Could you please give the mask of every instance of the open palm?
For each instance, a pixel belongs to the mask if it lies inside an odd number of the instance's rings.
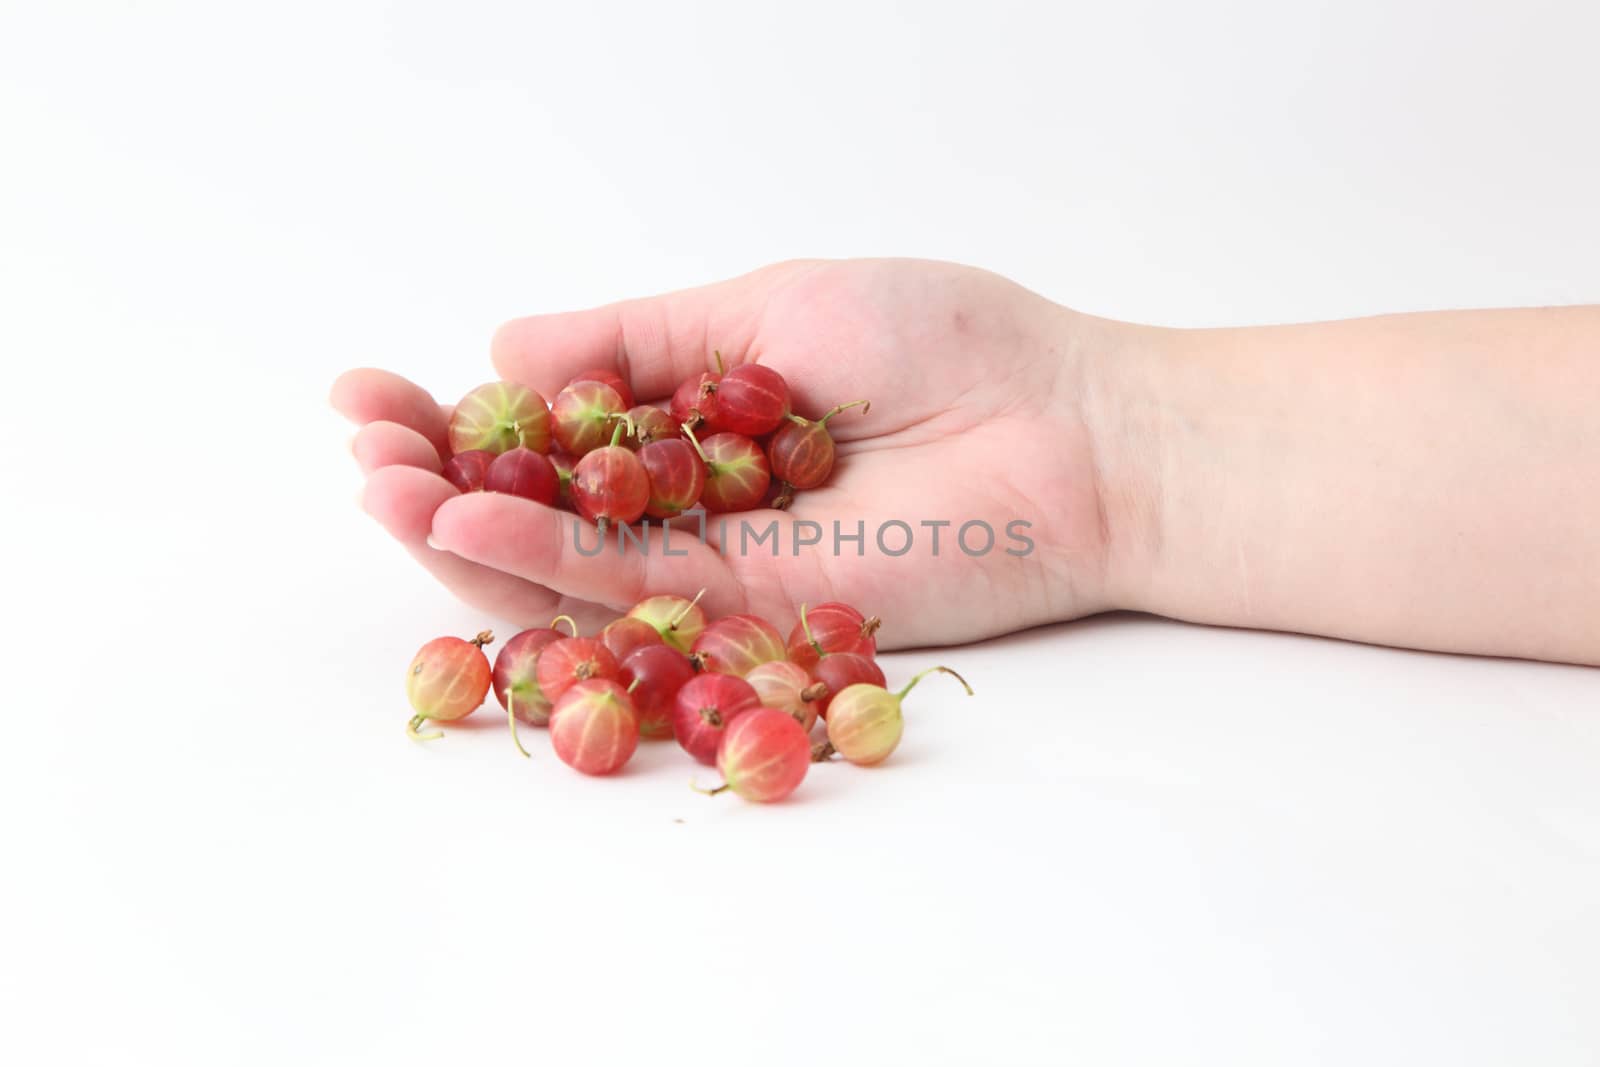
[[[885,620],[879,643],[893,647],[962,642],[1105,608],[1106,537],[1093,452],[1079,401],[1082,370],[1070,313],[997,276],[947,263],[880,260],[783,263],[719,285],[587,311],[516,319],[498,330],[491,349],[498,374],[552,397],[576,372],[597,367],[616,369],[644,402],[663,401],[682,380],[715,366],[714,349],[730,364],[758,361],[781,372],[790,383],[796,412],[814,417],[838,403],[868,398],[870,412],[847,411],[830,422],[840,459],[827,485],[798,494],[790,510],[729,515],[725,536],[711,517],[708,543],[675,534],[665,556],[656,529],[650,549],[582,555],[573,543],[582,519],[520,498],[486,493],[461,495],[439,475],[448,410],[412,383],[380,370],[351,370],[334,387],[333,404],[361,426],[353,449],[368,477],[364,506],[431,571],[467,603],[524,625],[543,624],[560,612],[593,626],[648,594],[706,591],[704,604],[713,615],[749,610],[784,625],[802,603],[841,599]],[[777,523],[778,540],[752,541],[770,523]],[[597,536],[590,528],[582,542],[591,553]]]

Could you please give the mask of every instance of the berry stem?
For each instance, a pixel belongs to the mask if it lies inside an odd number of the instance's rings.
[[[706,588],[702,587],[696,594],[668,623],[667,629],[674,632],[682,622],[705,594]]]
[[[819,681],[801,690],[800,695],[801,700],[805,702],[813,702],[824,698],[829,692],[828,684]]]
[[[836,751],[831,741],[823,741],[812,747],[811,757],[812,763],[824,762],[829,761]]]
[[[917,674],[896,694],[897,700],[903,700],[922,678],[932,673],[939,672],[953,676],[962,684],[969,696],[975,695],[973,689],[959,673],[945,666],[936,666],[927,669]]]
[[[494,638],[492,631],[486,630],[479,633],[469,642],[480,649],[493,642]]]
[[[717,365],[717,370],[719,375],[726,375],[726,369],[724,360],[719,350],[714,350],[714,355]]]
[[[851,407],[861,406],[863,416],[870,410],[870,401],[864,399],[836,406],[816,421],[818,425],[825,426],[828,420]]]
[[[728,783],[724,783],[716,788],[710,789],[706,789],[691,779],[690,785],[691,789],[704,795],[710,796],[714,796],[719,794],[730,788]]]
[[[418,727],[428,720],[428,716],[419,713],[409,720],[406,729],[407,736],[416,741],[430,741],[444,737],[442,731],[436,730],[431,730],[424,732],[419,732]]]
[[[508,687],[506,692],[508,723],[513,743],[524,758],[531,758],[530,754],[521,743],[518,732],[517,722],[514,712],[515,693],[514,688]]]
[[[610,447],[618,447],[625,431],[630,436],[634,435],[636,431],[631,417],[626,412],[613,416],[617,421],[610,443]]]
[[[827,654],[818,641],[814,638],[807,619],[807,605],[802,603],[800,609],[800,622],[805,639],[817,653],[819,658]]]
[[[708,471],[714,470],[713,465],[704,452],[696,436],[690,423],[686,422],[683,425],[683,431],[690,441],[694,449],[706,466]]]
[[[570,636],[574,638],[578,636],[579,630],[578,625],[570,615],[563,614],[556,617],[552,620],[549,629],[556,629],[557,624],[563,621],[567,622],[571,630]]]

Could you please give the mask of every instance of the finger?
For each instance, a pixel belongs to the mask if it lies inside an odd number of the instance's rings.
[[[394,422],[410,428],[431,442],[441,457],[449,456],[447,433],[447,413],[426,391],[402,377],[380,369],[362,368],[345,372],[336,380],[330,393],[331,405],[351,421],[362,424],[378,421]]]
[[[411,466],[386,466],[373,472],[362,495],[362,506],[420,563],[462,601],[479,610],[524,626],[547,625],[556,614],[573,614],[585,628],[600,626],[611,616],[594,605],[563,598],[551,590],[427,545],[434,513],[441,504],[457,495],[456,490],[439,476]]]
[[[352,439],[352,452],[363,472],[369,474],[383,467],[394,466],[407,466],[437,473],[442,470],[439,454],[435,446],[423,436],[410,428],[393,422],[377,421],[365,424]]]
[[[690,597],[705,588],[703,604],[709,614],[719,615],[745,611],[746,597],[723,557],[689,532],[674,533],[667,544],[661,542],[661,528],[653,524],[646,532],[646,547],[621,542],[619,531],[612,530],[599,550],[599,533],[587,520],[523,499],[496,493],[475,493],[456,497],[440,506],[433,516],[432,543],[469,560],[514,574],[575,599],[602,603],[620,612],[648,595],[671,593]]]
[[[620,373],[642,401],[664,399],[685,379],[715,366],[713,351],[719,349],[729,365],[742,361],[754,339],[767,292],[807,264],[782,264],[737,279],[655,297],[631,300],[584,311],[524,317],[503,324],[492,339],[491,352],[496,368],[504,378],[528,384],[550,399],[578,372],[602,367]]]

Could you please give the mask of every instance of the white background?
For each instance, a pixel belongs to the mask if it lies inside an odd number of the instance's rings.
[[[1432,307],[1600,300],[1600,18],[1586,1],[897,4],[16,4],[0,4],[0,488],[4,488],[0,777],[0,1057],[11,1063],[1586,1063],[1600,1057],[1600,674],[1578,668],[1426,655],[1116,616],[888,662],[891,679],[938,659],[973,678],[976,700],[932,679],[912,700],[906,745],[878,772],[821,767],[792,803],[767,810],[688,791],[689,763],[653,746],[616,782],[581,780],[540,745],[521,762],[491,717],[428,748],[405,741],[401,669],[423,639],[480,628],[352,506],[358,480],[325,390],[346,365],[386,364],[452,398],[487,376],[486,338],[501,319],[692,284],[796,255],[916,254],[978,263],[1094,313],[1176,325],[1288,320]]]

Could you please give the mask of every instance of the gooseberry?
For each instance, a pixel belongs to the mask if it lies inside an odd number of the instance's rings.
[[[818,717],[818,703],[828,690],[824,683],[815,682],[805,669],[790,661],[769,661],[758,665],[743,677],[755,689],[763,706],[788,712],[808,732],[815,724]]]
[[[708,765],[714,765],[718,747],[727,724],[743,713],[760,706],[759,698],[753,688],[742,679],[726,674],[699,674],[687,681],[678,691],[674,699],[672,714],[673,732],[681,747],[697,760]]]
[[[790,413],[790,392],[783,376],[769,367],[755,363],[747,363],[735,367],[723,374],[716,384],[716,404],[713,412],[701,411],[707,430],[713,433],[729,432],[755,437],[772,432]]]
[[[536,680],[541,691],[552,704],[570,687],[580,682],[598,678],[615,681],[620,679],[620,666],[614,656],[598,638],[573,636],[551,643],[540,652],[536,665]]]
[[[898,744],[903,732],[902,701],[921,679],[931,673],[940,672],[955,676],[970,697],[974,692],[961,675],[947,667],[937,666],[916,674],[899,692],[891,693],[880,685],[863,683],[849,686],[831,700],[827,723],[828,741],[818,752],[818,758],[825,758],[835,751],[852,763],[870,765],[881,762],[889,756]]]
[[[449,444],[453,454],[479,449],[498,454],[519,446],[542,452],[549,451],[551,415],[543,397],[531,388],[507,382],[483,384],[469,392],[453,410],[448,427]]]
[[[688,653],[706,626],[706,617],[698,602],[706,591],[702,589],[692,600],[676,595],[656,595],[645,598],[628,611],[628,617],[638,618],[653,626],[667,644],[681,652]]]
[[[481,449],[470,449],[455,455],[443,464],[441,474],[462,493],[483,490],[488,468],[496,457],[496,453]]]
[[[427,721],[450,722],[463,718],[482,704],[491,683],[492,671],[482,648],[493,641],[493,633],[484,630],[469,641],[454,637],[439,637],[425,644],[414,656],[407,670],[406,693],[415,713],[407,725],[407,735],[418,740],[427,740],[443,736],[437,731],[418,733],[418,727]]]
[[[482,485],[485,490],[513,495],[548,505],[554,505],[559,492],[559,480],[554,468],[546,456],[526,448],[518,447],[499,454],[489,466]]]
[[[786,712],[770,708],[757,708],[736,718],[726,729],[718,750],[717,765],[724,778],[724,785],[709,791],[712,795],[729,789],[748,801],[767,803],[779,801],[793,793],[803,780],[812,761],[810,744],[806,731]]]
[[[875,634],[882,623],[876,616],[868,618],[849,605],[837,602],[827,602],[808,609],[806,605],[801,606],[799,623],[792,629],[788,639],[787,650],[789,660],[809,669],[814,666],[822,655],[828,653],[853,652],[872,657],[876,652]]]
[[[578,458],[605,445],[616,420],[625,414],[630,405],[609,385],[598,381],[575,381],[563,389],[555,398],[550,413],[554,439],[562,450]]]
[[[592,678],[572,685],[553,705],[549,723],[550,735],[555,752],[564,763],[587,775],[608,775],[620,769],[631,758],[638,745],[639,727],[633,702],[626,690],[612,680]]]
[[[646,737],[669,737],[673,735],[673,710],[678,691],[696,675],[686,655],[667,646],[657,638],[653,643],[634,648],[621,662],[621,682],[631,695],[637,713],[640,733]]]
[[[692,650],[706,670],[742,677],[759,664],[787,658],[782,636],[771,624],[755,615],[737,614],[725,617],[709,625],[694,642]]]
[[[750,510],[760,506],[770,483],[770,472],[767,458],[757,443],[748,437],[732,433],[716,433],[702,441],[697,440],[692,430],[686,426],[685,433],[707,467],[700,502],[708,512],[728,512]]]

